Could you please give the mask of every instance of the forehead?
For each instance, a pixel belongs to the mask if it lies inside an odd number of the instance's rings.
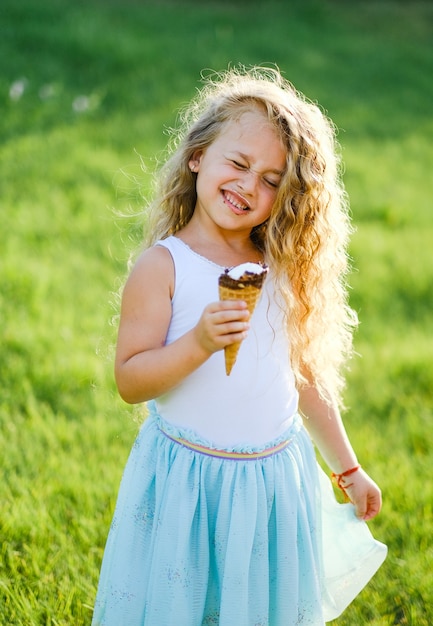
[[[268,139],[280,141],[277,130],[266,117],[265,113],[258,110],[248,110],[241,113],[237,116],[227,121],[220,130],[219,137],[224,135],[233,139],[237,138],[242,139],[247,137],[255,139],[263,133],[266,133]]]
[[[215,141],[221,147],[233,149],[253,155],[258,154],[275,157],[279,160],[285,160],[287,152],[282,140],[275,126],[269,121],[264,112],[257,110],[250,110],[242,113],[237,117],[225,123]]]

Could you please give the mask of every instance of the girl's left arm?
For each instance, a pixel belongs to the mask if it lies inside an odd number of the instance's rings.
[[[300,390],[299,408],[304,417],[304,424],[323,458],[334,474],[340,474],[359,465],[355,452],[350,442],[339,411],[337,407],[328,404],[319,394],[315,386],[309,386]],[[382,504],[381,491],[374,481],[369,477],[363,469],[359,467],[357,471],[342,479],[342,484],[355,507],[356,515],[365,520],[371,519],[379,513]]]

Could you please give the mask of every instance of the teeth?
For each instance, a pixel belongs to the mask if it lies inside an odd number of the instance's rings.
[[[226,193],[226,197],[232,205],[241,210],[247,210],[249,207],[247,205],[239,203],[230,193]]]

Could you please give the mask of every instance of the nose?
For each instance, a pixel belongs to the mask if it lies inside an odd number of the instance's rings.
[[[255,172],[251,169],[246,169],[239,178],[239,186],[244,192],[249,193],[253,193],[258,185],[259,178],[259,174]]]

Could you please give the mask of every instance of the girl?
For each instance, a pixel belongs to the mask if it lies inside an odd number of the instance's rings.
[[[320,625],[324,623],[323,599],[327,594],[322,556],[320,481],[311,436],[338,483],[352,501],[358,518],[369,521],[381,508],[380,489],[360,467],[340,419],[342,381],[340,368],[349,354],[356,317],[347,305],[344,279],[347,269],[346,246],[350,229],[332,126],[316,106],[307,102],[276,70],[255,68],[248,70],[229,70],[206,84],[184,115],[185,129],[161,172],[150,231],[149,246],[140,256],[124,288],[115,365],[116,380],[121,397],[128,403],[149,402],[150,415],[138,435],[126,467],[105,552],[94,615],[93,625],[128,626],[268,626]],[[244,301],[218,301],[218,277],[227,268],[245,263],[266,263],[269,269],[257,308],[251,317]],[[242,341],[231,376],[225,374],[223,348]]]

